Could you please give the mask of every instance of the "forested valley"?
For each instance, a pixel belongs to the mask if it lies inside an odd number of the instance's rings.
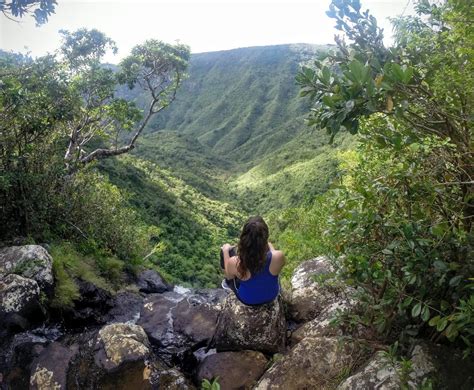
[[[301,44],[255,47],[195,54],[186,45],[150,40],[136,47],[117,65],[103,63],[104,53],[116,49],[112,38],[96,30],[62,31],[63,43],[55,54],[36,58],[9,52],[0,52],[0,241],[5,245],[46,244],[54,260],[55,291],[49,304],[64,311],[79,297],[78,277],[114,293],[126,285],[127,275],[149,268],[158,270],[168,281],[189,287],[218,287],[222,277],[218,261],[221,244],[237,242],[242,223],[251,215],[262,215],[270,226],[271,240],[287,257],[282,283],[287,286],[292,271],[303,261],[324,254],[334,263],[333,279],[321,283],[343,283],[353,287],[360,305],[359,311],[336,319],[352,327],[364,326],[375,342],[386,342],[401,350],[416,336],[459,348],[471,357],[474,340],[473,175],[472,149],[474,76],[474,8],[469,0],[416,1],[416,15],[393,18],[394,42],[388,48],[376,20],[355,1],[333,0],[327,13],[341,33],[334,43],[323,46]]]

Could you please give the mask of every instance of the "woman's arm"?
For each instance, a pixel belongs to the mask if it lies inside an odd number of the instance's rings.
[[[223,252],[224,262],[224,272],[226,279],[231,279],[235,277],[237,269],[236,268],[236,257],[230,257],[229,252],[232,247],[230,244],[226,243],[221,248]]]
[[[285,257],[282,251],[277,250],[275,251],[272,250],[272,258],[269,269],[271,274],[276,276],[280,273],[282,269],[285,264]]]

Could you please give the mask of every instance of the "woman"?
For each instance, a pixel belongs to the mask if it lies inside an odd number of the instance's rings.
[[[274,249],[272,245],[268,240],[269,235],[268,228],[265,221],[259,216],[249,218],[242,230],[237,248],[238,254],[234,255],[234,247],[228,244],[224,244],[221,249],[221,266],[223,266],[226,279],[223,282],[223,287],[232,289],[236,294],[240,301],[248,305],[259,305],[273,301],[278,296],[279,290],[279,283],[278,276],[285,263],[285,259],[283,253]]]

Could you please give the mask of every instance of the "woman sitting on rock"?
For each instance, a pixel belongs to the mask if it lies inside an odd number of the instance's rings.
[[[274,249],[272,245],[268,240],[269,234],[268,227],[264,220],[259,216],[249,218],[242,230],[237,248],[237,253],[234,252],[236,248],[226,243],[221,248],[221,266],[224,270],[225,278],[222,283],[222,288],[233,290],[240,301],[248,305],[259,305],[273,301],[278,296],[279,290],[279,281],[278,276],[285,263],[285,259],[282,252]]]

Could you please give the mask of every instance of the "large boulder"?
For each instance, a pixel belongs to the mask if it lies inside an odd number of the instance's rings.
[[[386,353],[378,351],[373,357],[358,373],[346,379],[343,383],[338,386],[338,390],[374,389],[387,390],[396,390],[404,387],[410,389],[415,389],[419,388],[424,380],[429,379],[434,373],[436,369],[433,361],[428,351],[421,346],[416,346],[412,354],[411,361],[411,369],[404,374],[399,363],[389,358]]]
[[[36,281],[14,274],[9,274],[0,280],[0,337],[4,337],[8,334],[30,328],[32,324],[39,322],[44,318],[44,313],[40,301],[40,289]]]
[[[54,342],[44,348],[38,357],[33,362],[31,366],[30,383],[30,390],[67,389],[67,376],[69,364],[77,352],[78,348],[76,345],[71,348],[64,346],[58,342]]]
[[[193,350],[207,344],[214,334],[218,314],[221,308],[221,302],[225,294],[224,290],[202,290],[181,292],[177,290],[158,294],[152,294],[146,297],[137,324],[143,327],[151,342],[156,345],[162,354],[173,356],[183,353],[188,350]]]
[[[420,341],[414,345],[409,356],[410,366],[403,367],[397,359],[392,359],[384,352],[379,351],[356,373],[340,384],[337,390],[371,389],[388,390],[404,388],[409,389],[429,388],[446,389],[464,389],[469,390],[474,388],[474,359],[463,359],[460,351],[450,348]]]
[[[112,295],[109,291],[97,286],[91,282],[77,278],[75,281],[79,289],[79,298],[73,301],[74,305],[73,308],[63,315],[64,324],[70,328],[80,328],[90,326],[103,325],[108,321],[109,317],[108,313],[113,308],[114,302]]]
[[[79,351],[69,365],[67,377],[67,389],[104,389],[125,390],[132,389],[143,390],[163,388],[170,389],[189,389],[193,388],[185,377],[178,370],[166,366],[157,360],[152,350],[151,345],[145,332],[140,326],[128,323],[117,323],[104,326],[95,334],[91,337],[85,334],[75,342],[80,345]],[[89,341],[85,342],[88,337]]]
[[[354,338],[370,338],[367,328],[360,325],[350,327],[343,322],[338,322],[337,317],[351,311],[355,310],[356,306],[355,300],[348,298],[341,298],[323,309],[321,313],[314,319],[305,323],[291,333],[291,344],[293,345],[307,337],[322,337],[345,336],[351,336]]]
[[[144,297],[140,294],[127,291],[116,293],[111,302],[112,307],[107,315],[107,323],[122,322],[129,322],[136,323],[140,316],[140,312],[144,301]]]
[[[133,363],[138,361],[143,362],[149,357],[151,352],[148,338],[144,330],[139,326],[133,324],[121,323],[116,323],[105,326],[98,332],[97,343],[99,347],[94,357],[96,364],[107,372],[112,372],[121,366],[127,363]]]
[[[57,328],[50,328],[43,327],[15,334],[11,339],[0,340],[0,372],[7,389],[29,389],[30,370],[32,363],[42,352],[47,345],[53,340],[59,337],[61,334]],[[3,389],[2,384],[0,380],[0,389]]]
[[[0,248],[0,275],[16,274],[36,281],[41,289],[49,292],[53,284],[54,280],[52,268],[52,259],[48,252],[42,246],[36,245],[26,245],[22,246],[16,246]]]
[[[138,274],[136,283],[138,287],[140,292],[147,293],[162,293],[166,291],[172,291],[172,286],[167,283],[156,270],[145,270]]]
[[[326,307],[337,301],[343,293],[340,288],[327,281],[331,278],[333,269],[327,257],[321,256],[314,259],[303,262],[295,269],[291,279],[291,299],[288,303],[288,311],[290,318],[298,322],[305,322],[313,319],[319,315],[323,310]]]
[[[304,339],[294,347],[290,351],[287,355],[276,361],[270,369],[263,375],[255,389],[261,390],[270,389],[320,389],[333,388],[338,382],[340,376],[346,372],[348,368],[352,367],[359,357],[360,351],[356,344],[348,342],[342,342],[335,338],[313,338],[309,337]]]
[[[257,306],[249,306],[244,304],[237,299],[234,293],[230,293],[225,300],[224,306],[219,316],[218,323],[212,344],[218,351],[241,350],[251,349],[267,353],[275,353],[283,350],[285,346],[286,336],[286,323],[283,305],[280,298],[277,299],[270,303]]]
[[[241,389],[241,390],[250,389],[261,376],[264,373],[268,360],[261,352],[247,350],[246,351],[228,352],[223,352],[210,355],[203,360],[198,369],[197,378],[199,384],[204,379],[208,379],[217,378],[222,390]]]

